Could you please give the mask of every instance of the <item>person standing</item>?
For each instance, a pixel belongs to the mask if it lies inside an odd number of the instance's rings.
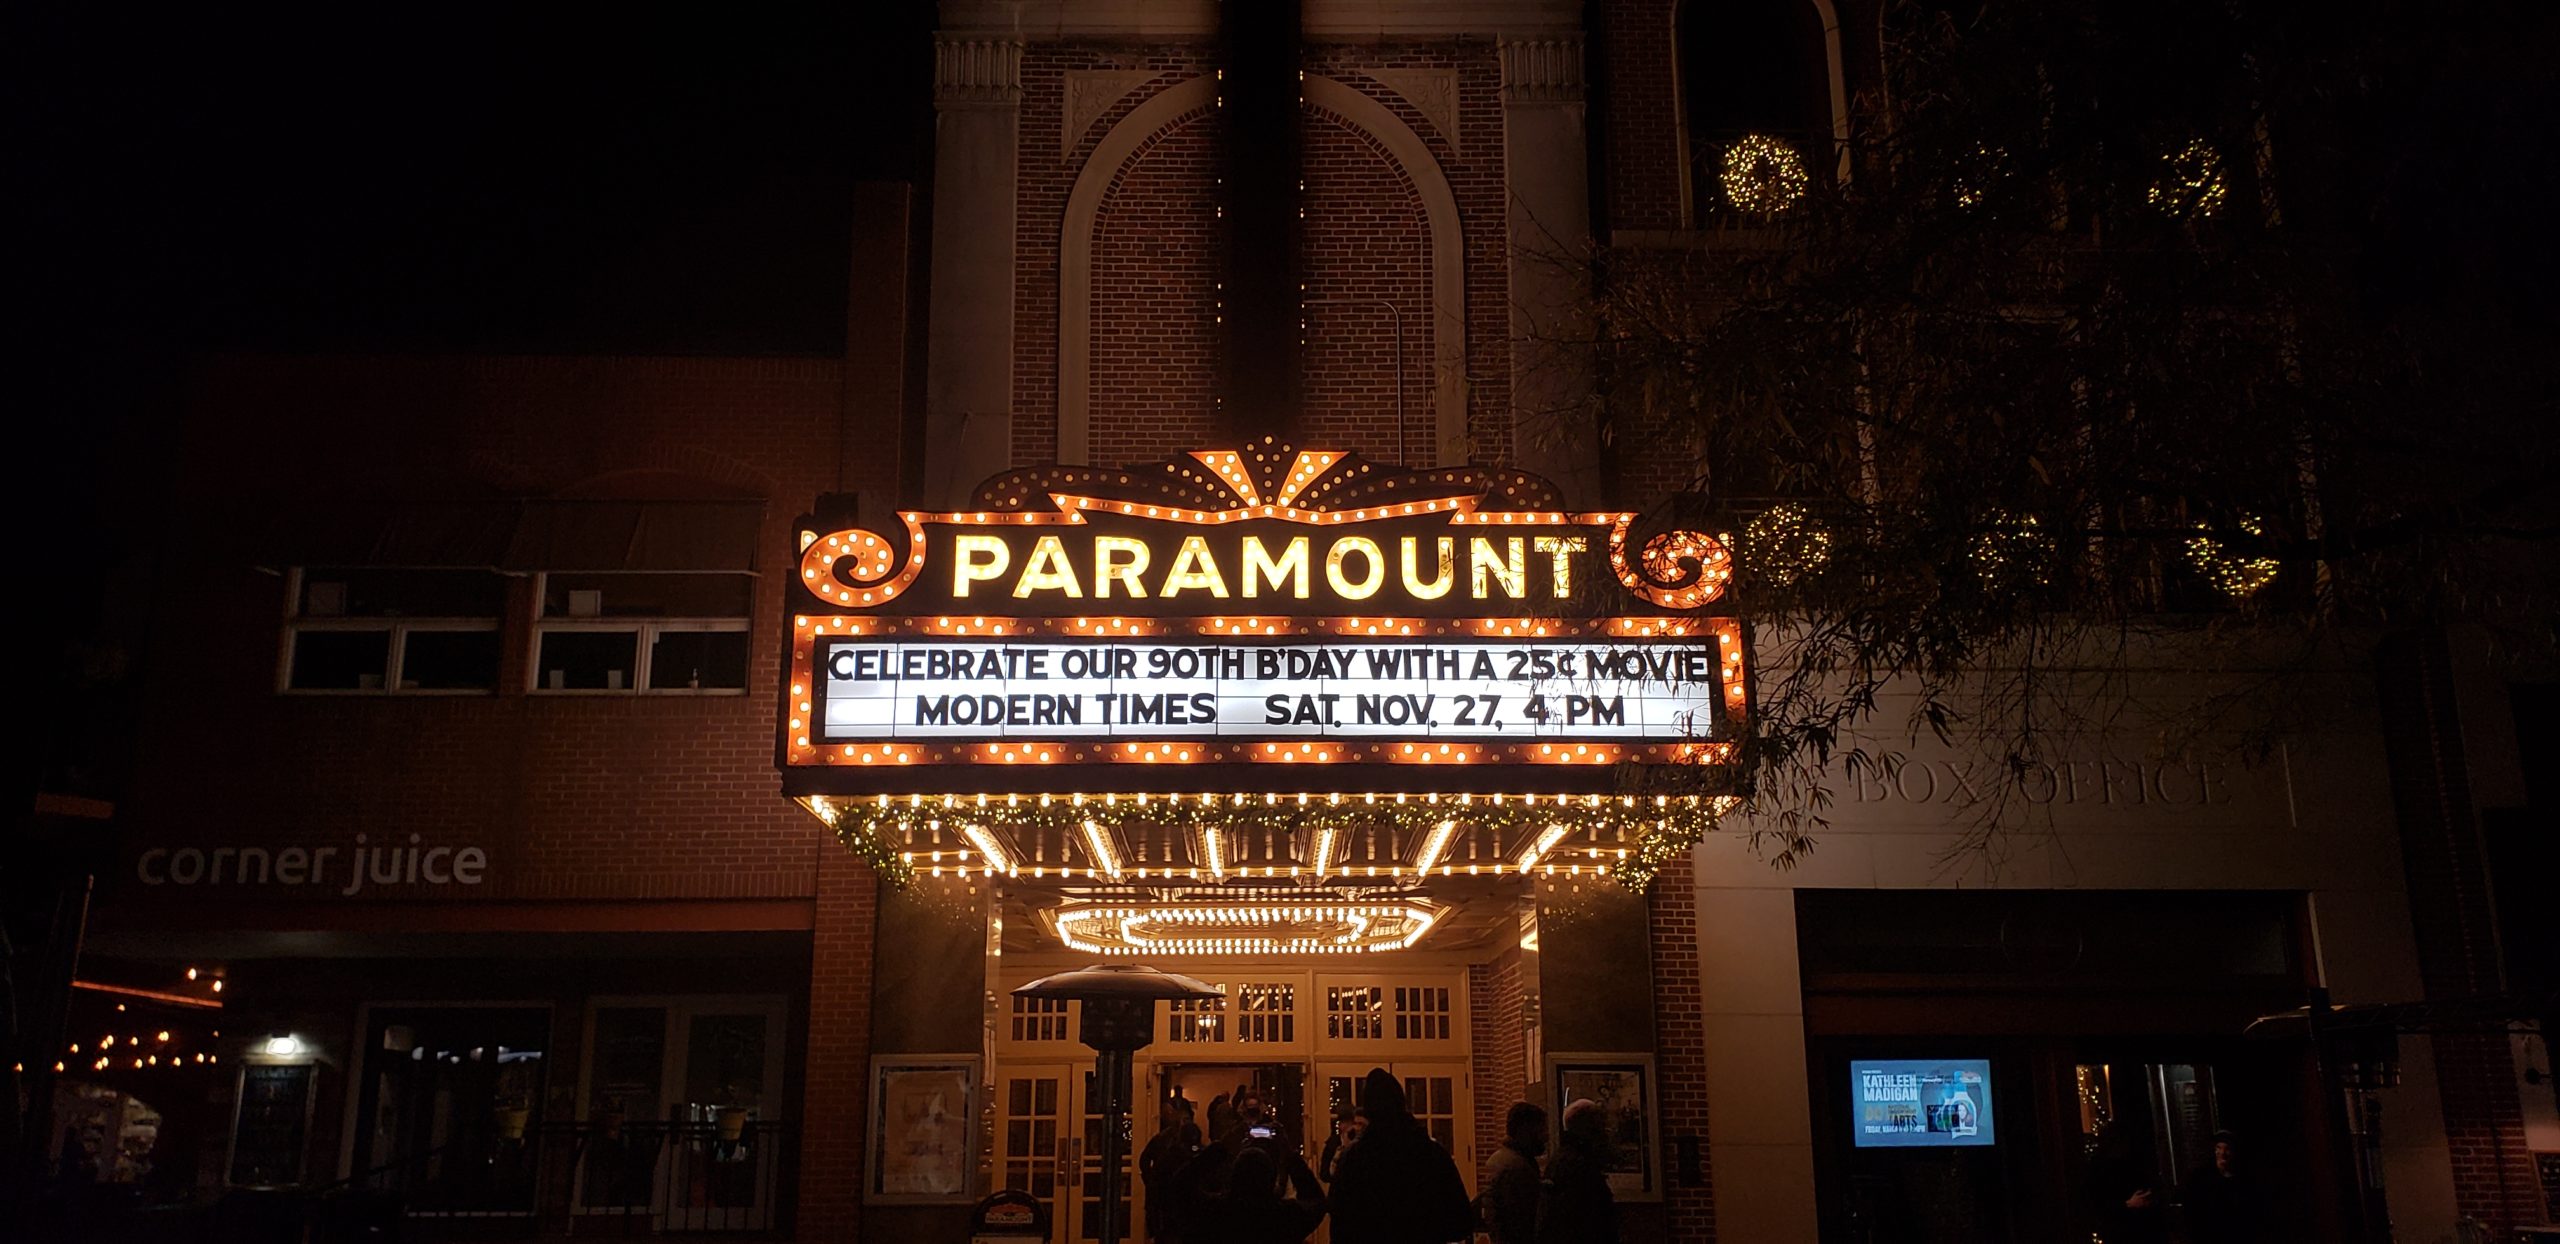
[[[1324,1217],[1327,1201],[1312,1171],[1293,1148],[1252,1142],[1241,1149],[1228,1167],[1225,1188],[1202,1197],[1196,1238],[1218,1244],[1302,1244]]]
[[[1347,1105],[1337,1108],[1334,1118],[1334,1126],[1321,1153],[1317,1170],[1321,1180],[1329,1187],[1337,1178],[1337,1164],[1342,1153],[1357,1142],[1366,1125],[1366,1118],[1355,1108]]]
[[[1479,1199],[1480,1217],[1494,1244],[1534,1244],[1541,1193],[1538,1159],[1547,1147],[1548,1115],[1541,1107],[1527,1101],[1512,1104],[1506,1118],[1506,1141],[1488,1161],[1484,1187]]]
[[[2237,1137],[2227,1130],[2214,1134],[2211,1160],[2190,1173],[2184,1183],[2184,1211],[2190,1239],[2196,1244],[2253,1244],[2264,1239],[2255,1184],[2244,1172],[2237,1156]]]
[[[1469,1239],[1473,1231],[1473,1214],[1462,1179],[1451,1156],[1409,1112],[1402,1085],[1386,1070],[1378,1067],[1364,1078],[1361,1104],[1369,1124],[1357,1143],[1339,1154],[1332,1198],[1332,1244],[1445,1244]]]
[[[1607,1178],[1612,1156],[1605,1112],[1590,1099],[1576,1099],[1564,1109],[1561,1145],[1549,1165],[1549,1192],[1537,1216],[1536,1244],[1616,1244],[1618,1233],[1614,1195]]]
[[[1160,1130],[1142,1149],[1138,1159],[1139,1174],[1146,1193],[1146,1230],[1148,1238],[1161,1244],[1174,1240],[1172,1204],[1174,1196],[1172,1177],[1197,1150],[1199,1132],[1180,1098],[1168,1098],[1160,1113]]]

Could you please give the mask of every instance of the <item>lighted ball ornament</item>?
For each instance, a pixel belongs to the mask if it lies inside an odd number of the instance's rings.
[[[1788,142],[1763,134],[1748,134],[1732,142],[1723,154],[1718,181],[1729,203],[1738,211],[1769,218],[1787,211],[1803,199],[1811,180],[1803,157]]]
[[[1956,162],[1958,170],[1950,185],[1951,198],[1958,208],[1969,210],[1981,206],[1990,199],[1993,190],[2008,178],[2008,158],[2006,149],[1978,144],[1972,151]]]
[[[2282,565],[2275,558],[2240,556],[2229,553],[2221,541],[2210,534],[2210,525],[2198,523],[2200,534],[2187,539],[2185,551],[2190,564],[2219,590],[2236,599],[2246,599],[2264,588],[2277,577]],[[2247,537],[2264,537],[2263,523],[2257,517],[2244,515],[2234,520],[2233,527]]]
[[[2148,204],[2176,218],[2207,219],[2218,213],[2227,198],[2228,184],[2219,152],[2202,138],[2193,139],[2178,150],[2162,155],[2163,175],[2149,186]]]
[[[1803,505],[1791,502],[1775,506],[1752,519],[1744,528],[1742,553],[1747,565],[1762,580],[1778,588],[1790,587],[1820,572],[1828,563],[1834,540]]]
[[[2048,583],[2054,555],[2054,542],[2035,515],[2013,515],[2004,510],[1993,510],[1967,544],[1967,558],[1984,590],[1995,592],[2026,584]]]

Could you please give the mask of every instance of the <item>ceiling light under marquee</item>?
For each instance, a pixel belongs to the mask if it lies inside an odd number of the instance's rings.
[[[1440,918],[1443,909],[1426,902],[1347,903],[1338,901],[1273,899],[1260,901],[1129,905],[1086,904],[1061,907],[1049,916],[1060,940],[1079,953],[1107,955],[1170,954],[1181,955],[1364,954],[1412,948]]]

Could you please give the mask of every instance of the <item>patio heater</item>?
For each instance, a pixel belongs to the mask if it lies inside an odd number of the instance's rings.
[[[1125,1230],[1126,1162],[1130,1147],[1133,1052],[1151,1043],[1156,1000],[1219,997],[1217,989],[1195,979],[1138,965],[1101,965],[1052,975],[1014,989],[1012,996],[1065,999],[1081,1003],[1080,1041],[1097,1051],[1096,1078],[1104,1124],[1101,1153],[1103,1188],[1098,1244],[1120,1244]]]

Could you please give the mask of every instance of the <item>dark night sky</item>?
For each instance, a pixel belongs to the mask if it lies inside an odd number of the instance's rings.
[[[57,306],[84,326],[118,323],[163,340],[218,347],[832,353],[840,348],[847,197],[855,179],[913,177],[926,150],[930,4],[720,10],[627,7],[604,11],[532,4],[478,18],[451,8],[336,8],[319,15],[237,17],[232,6],[152,7],[120,20],[111,6],[66,6],[41,17],[23,117],[32,120],[38,228]]]
[[[146,444],[170,416],[185,357],[200,350],[836,354],[842,345],[850,192],[859,179],[919,179],[930,161],[930,2],[760,8],[351,6],[283,12],[233,6],[113,6],[38,0],[7,17],[8,191],[18,210],[15,320],[33,325],[11,401],[40,486],[19,493],[60,540],[58,572],[75,577],[102,561],[100,509],[121,504],[87,477]]]

